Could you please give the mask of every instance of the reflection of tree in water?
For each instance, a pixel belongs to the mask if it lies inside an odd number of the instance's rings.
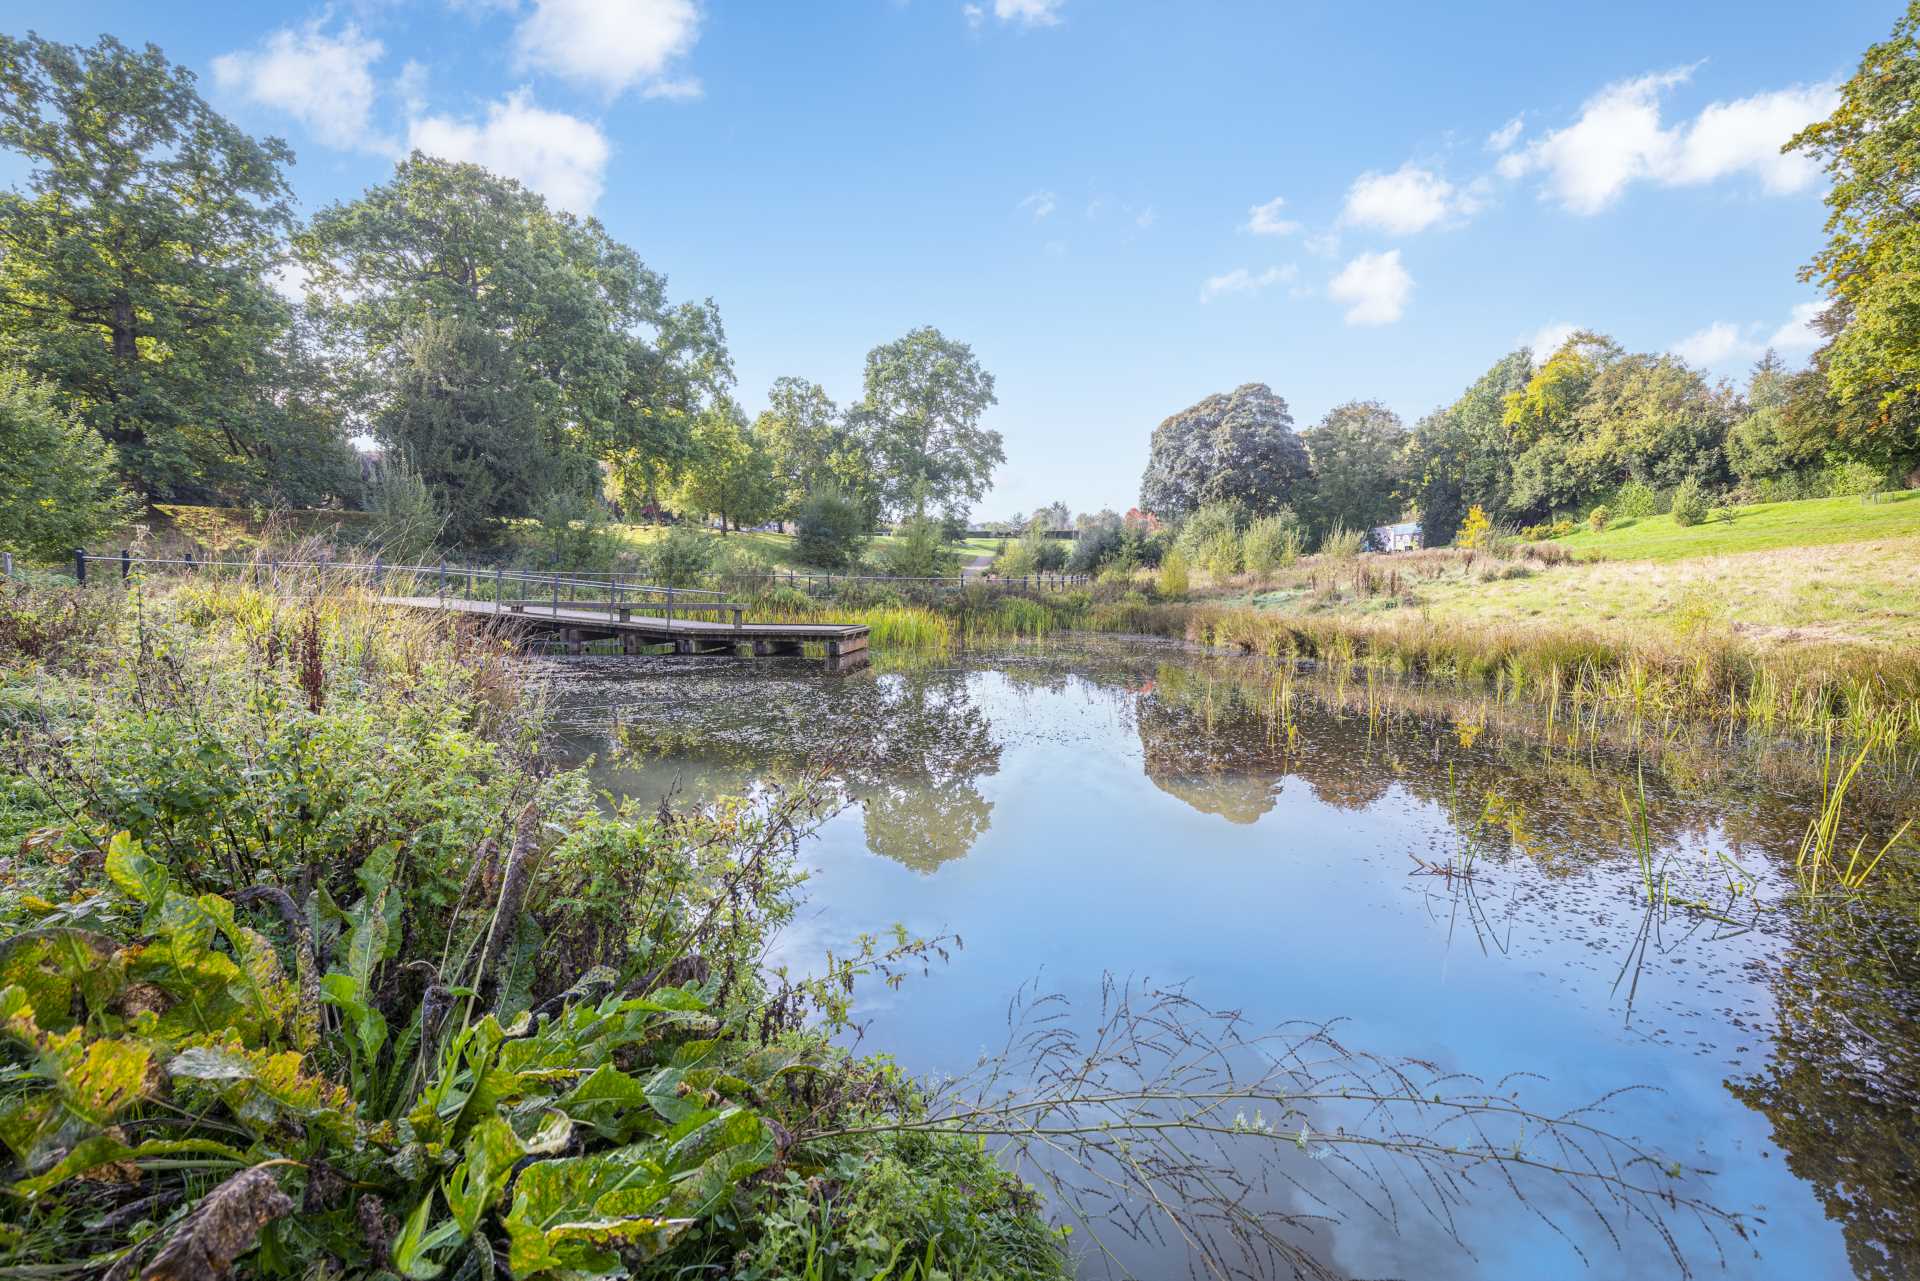
[[[863,732],[867,749],[850,762],[844,776],[865,811],[865,830],[869,849],[918,870],[931,872],[947,861],[965,856],[990,824],[992,805],[976,788],[976,779],[998,771],[1001,753],[985,714],[968,700],[964,675],[953,673],[909,675],[894,682],[884,681],[871,704],[874,720]]]
[[[617,759],[598,770],[603,780],[638,791],[634,765],[655,762],[670,770],[684,798],[739,791],[757,778],[825,771],[862,807],[869,849],[925,872],[966,854],[990,825],[992,805],[978,790],[977,780],[999,770],[1001,752],[986,714],[969,699],[966,673],[945,669],[816,683],[727,674],[659,682],[655,695],[621,707]]]
[[[1876,912],[1871,921],[1859,910],[1843,907],[1799,923],[1794,944],[1772,977],[1778,1016],[1773,1058],[1764,1071],[1727,1087],[1737,1099],[1767,1116],[1792,1173],[1809,1183],[1830,1217],[1841,1225],[1854,1275],[1878,1281],[1920,1279],[1920,904],[1908,903],[1904,912]]]

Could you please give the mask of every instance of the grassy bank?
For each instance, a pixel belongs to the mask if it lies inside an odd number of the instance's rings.
[[[1686,722],[1746,733],[1844,736],[1920,748],[1920,625],[1910,571],[1920,539],[1798,550],[1659,565],[1551,564],[1527,557],[1501,561],[1449,552],[1299,565],[1263,583],[1229,583],[1180,599],[1161,599],[1127,583],[1021,599],[978,588],[919,605],[888,601],[803,602],[779,592],[757,603],[758,615],[796,621],[866,621],[880,651],[927,651],[1030,639],[1073,630],[1159,635],[1281,660],[1302,660],[1436,681],[1503,700],[1536,699],[1568,718],[1596,718],[1656,730]]]
[[[1920,537],[1920,490],[1886,494],[1871,502],[1853,496],[1751,505],[1724,509],[1725,518],[1683,527],[1667,514],[1619,521],[1600,533],[1584,528],[1554,541],[1584,559],[1609,559],[1665,561],[1773,549],[1818,547],[1855,542]]]

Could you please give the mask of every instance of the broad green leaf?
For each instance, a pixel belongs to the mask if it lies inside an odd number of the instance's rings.
[[[464,1237],[475,1230],[485,1212],[495,1204],[504,1191],[515,1163],[527,1150],[506,1120],[494,1115],[475,1126],[466,1143],[464,1159],[446,1182],[445,1191],[449,1207]]]
[[[143,852],[140,844],[126,831],[120,831],[111,838],[105,864],[107,875],[121,891],[151,909],[161,904],[167,894],[169,879],[165,868]]]
[[[102,1012],[124,981],[124,968],[116,961],[113,941],[92,931],[70,928],[47,928],[25,932],[0,944],[0,986],[17,985],[25,991],[39,1026],[58,1031],[71,1027],[73,998],[78,991],[90,1013]]]
[[[603,1064],[559,1099],[557,1105],[573,1120],[589,1127],[604,1141],[625,1143],[642,1134],[657,1132],[661,1127],[656,1119],[646,1084],[608,1064]]]
[[[623,1269],[621,1251],[651,1253],[664,1249],[694,1221],[649,1213],[665,1202],[671,1190],[663,1170],[639,1145],[597,1155],[538,1162],[522,1171],[516,1183],[513,1206],[504,1221],[509,1240],[509,1268],[518,1279],[558,1270],[589,1276],[615,1275]]]

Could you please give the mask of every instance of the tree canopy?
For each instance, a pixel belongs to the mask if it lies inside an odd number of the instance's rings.
[[[1830,345],[1815,359],[1843,412],[1834,416],[1834,432],[1851,451],[1906,469],[1920,464],[1920,226],[1913,211],[1920,192],[1920,0],[1912,0],[1887,40],[1869,47],[1854,75],[1840,87],[1840,105],[1829,118],[1806,127],[1786,145],[1820,160],[1832,182],[1827,195],[1829,240],[1801,275],[1828,290],[1831,300],[1826,322],[1834,331]]]
[[[880,495],[887,509],[897,514],[925,512],[929,508],[958,514],[983,497],[991,485],[993,468],[1006,461],[1001,433],[981,426],[981,417],[996,401],[993,376],[982,367],[970,347],[929,326],[914,329],[898,340],[875,347],[866,359],[863,397],[854,413],[855,429],[868,442]]]
[[[1234,502],[1252,514],[1264,514],[1293,503],[1296,487],[1310,475],[1311,467],[1305,445],[1294,431],[1291,414],[1285,401],[1263,384],[1246,384],[1229,393],[1212,395],[1163,421],[1154,431],[1149,460],[1141,485],[1141,506],[1162,518],[1181,518],[1206,503]]]
[[[284,172],[292,153],[278,139],[252,139],[212,109],[198,94],[193,73],[172,63],[154,45],[135,51],[107,35],[88,48],[0,35],[0,144],[26,157],[32,169],[26,190],[0,191],[0,360],[49,385],[58,404],[98,434],[127,483],[148,500],[201,500],[277,493],[318,454],[337,468],[345,443],[337,424],[282,413],[287,385],[303,368],[276,349],[292,323],[289,306],[269,289],[265,279],[281,260],[292,215]]]
[[[1407,432],[1399,416],[1378,401],[1353,401],[1331,409],[1317,425],[1303,434],[1312,469],[1312,481],[1305,494],[1304,513],[1313,529],[1322,534],[1337,527],[1364,531],[1392,521],[1403,509],[1402,483]]]

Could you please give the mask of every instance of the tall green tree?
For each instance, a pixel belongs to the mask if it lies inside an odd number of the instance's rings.
[[[1303,504],[1311,528],[1322,535],[1337,526],[1362,532],[1393,521],[1403,509],[1404,450],[1409,435],[1399,416],[1378,401],[1353,401],[1333,408],[1303,436],[1314,473]]]
[[[701,413],[694,426],[691,456],[678,487],[675,505],[685,515],[720,517],[722,532],[769,520],[779,508],[781,496],[772,456],[732,400],[725,400]]]
[[[1263,384],[1246,384],[1229,393],[1216,394],[1164,420],[1155,430],[1141,488],[1141,507],[1162,519],[1179,520],[1207,503],[1235,503],[1249,514],[1264,515],[1294,504],[1312,469],[1304,444],[1296,433],[1288,404]]]
[[[1817,361],[1843,411],[1832,424],[1841,445],[1857,456],[1904,468],[1920,465],[1920,220],[1914,213],[1920,172],[1920,0],[1911,0],[1887,40],[1868,48],[1855,74],[1840,89],[1840,104],[1829,118],[1806,127],[1785,146],[1819,160],[1832,181],[1826,198],[1828,242],[1801,275],[1822,286],[1834,301],[1827,317],[1838,331]]]
[[[691,455],[693,418],[732,384],[723,331],[712,303],[669,305],[664,280],[592,220],[550,209],[541,196],[475,165],[449,162],[416,153],[399,164],[391,181],[320,213],[298,239],[315,309],[336,348],[354,355],[351,396],[369,416],[401,425],[416,419],[382,412],[416,375],[420,343],[452,344],[464,366],[486,369],[481,392],[466,403],[510,405],[517,417],[482,427],[470,411],[457,417],[493,441],[523,436],[515,450],[484,465],[498,492],[467,499],[468,508],[505,516],[527,515],[533,498],[553,487],[556,472],[582,473],[604,459],[643,477],[670,476]],[[463,481],[437,470],[446,455],[396,436],[437,494]],[[442,338],[427,335],[429,325],[450,326]]]
[[[1452,404],[1421,419],[1411,434],[1406,450],[1407,493],[1419,514],[1424,545],[1434,547],[1451,544],[1470,507],[1477,505],[1497,519],[1508,514],[1515,448],[1504,418],[1508,398],[1526,387],[1534,368],[1531,354],[1524,347],[1501,358]]]
[[[517,365],[496,334],[456,318],[425,319],[408,342],[373,421],[378,435],[424,486],[441,521],[433,535],[452,547],[492,540],[499,518],[529,514],[539,496],[570,479],[578,489],[590,464],[572,454],[548,460],[537,437],[525,428],[535,412]]]
[[[1001,433],[981,426],[982,415],[996,402],[993,377],[980,364],[970,347],[929,326],[912,330],[901,339],[874,348],[867,356],[863,398],[854,412],[855,428],[867,442],[883,503],[893,513],[962,512],[981,499],[991,487],[993,467],[1006,461]]]
[[[288,308],[263,282],[280,257],[291,215],[283,168],[293,157],[280,140],[254,140],[213,110],[196,92],[194,76],[150,45],[136,52],[107,35],[88,48],[28,37],[0,36],[0,145],[25,156],[32,167],[26,189],[0,193],[0,358],[50,384],[60,405],[91,427],[109,447],[126,481],[147,500],[208,498],[254,492],[273,481],[264,438],[278,426],[268,412],[275,364],[268,349],[288,325]]]
[[[804,378],[785,376],[776,379],[769,392],[768,407],[755,421],[754,434],[769,454],[780,493],[777,515],[783,519],[796,517],[812,495],[829,492],[863,510],[869,528],[878,512],[875,481],[865,445],[852,429],[824,388]]]
[[[17,371],[0,371],[0,548],[53,560],[120,525],[132,515],[136,504],[116,483],[109,452],[102,449],[94,432],[59,408],[50,389]]]

